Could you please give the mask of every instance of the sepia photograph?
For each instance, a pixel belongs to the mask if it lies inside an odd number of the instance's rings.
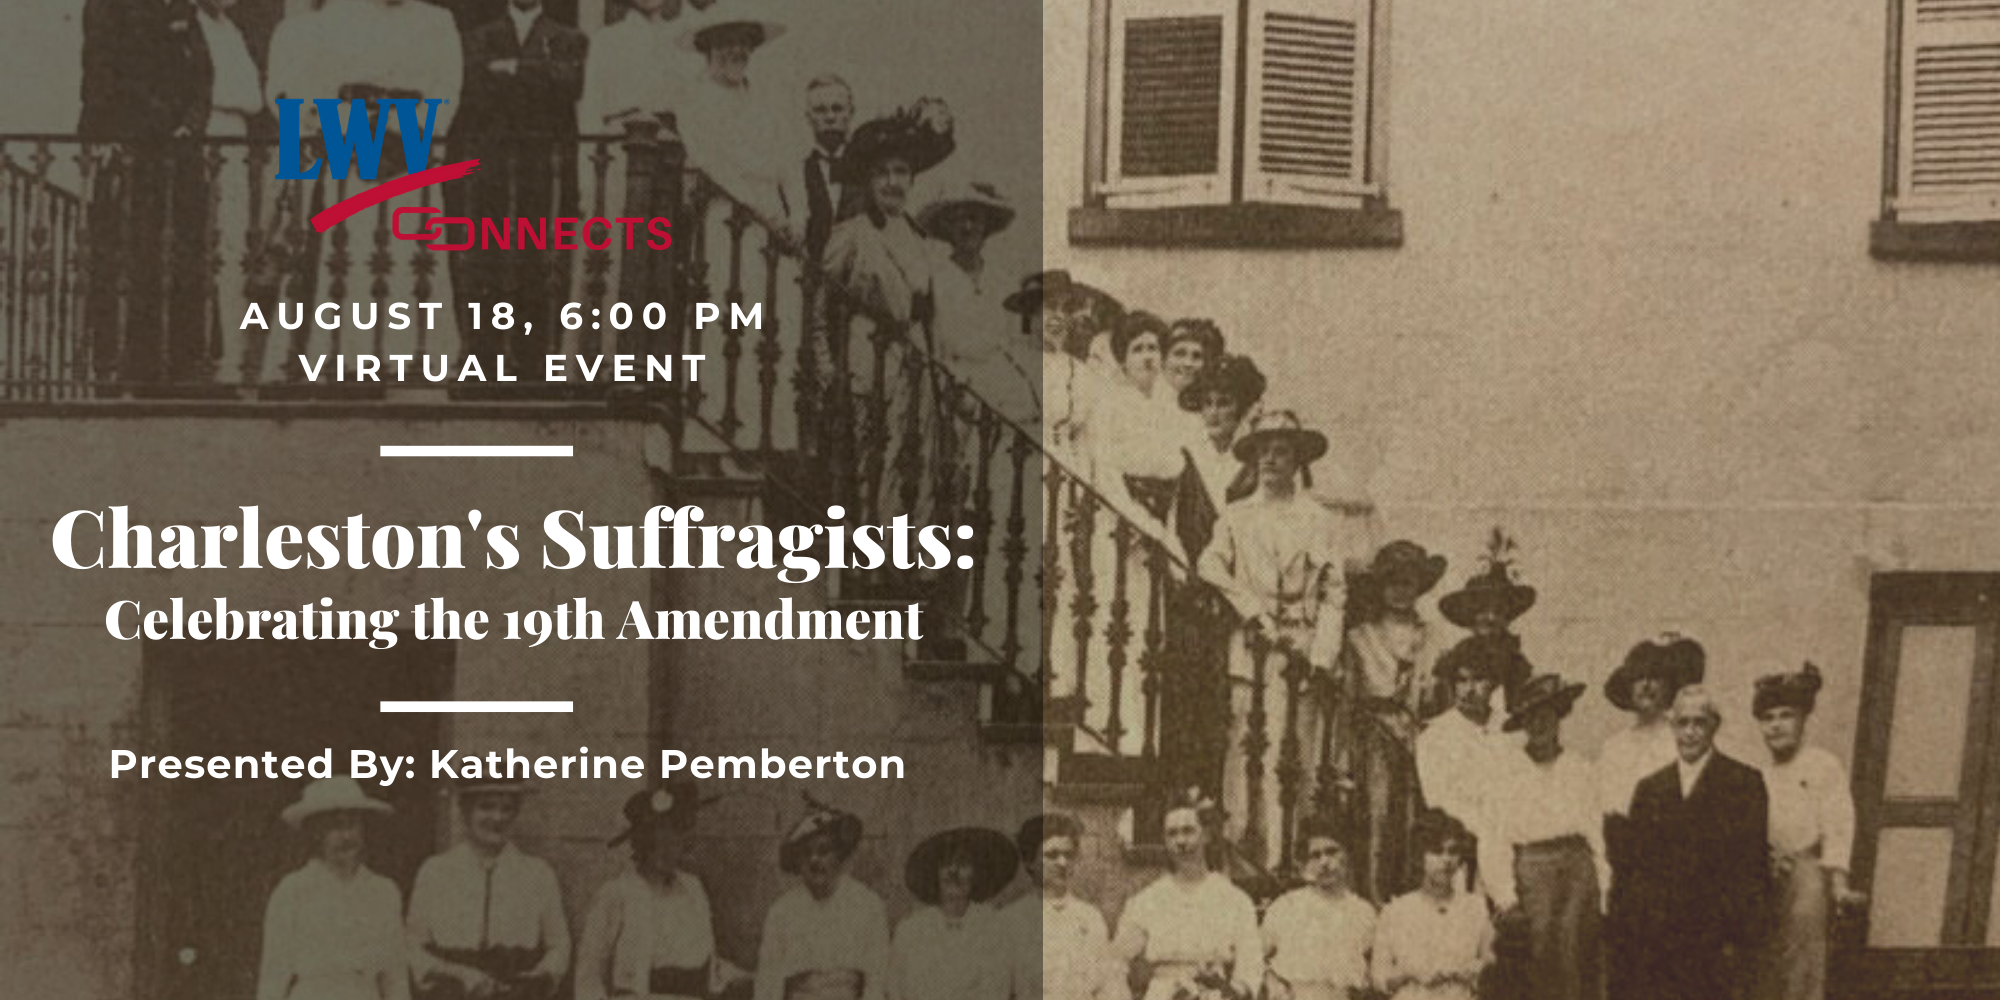
[[[2000,1000],[2000,32],[1996,0],[1419,3],[1372,0],[17,0],[0,9],[0,940],[7,997],[138,1000]]]

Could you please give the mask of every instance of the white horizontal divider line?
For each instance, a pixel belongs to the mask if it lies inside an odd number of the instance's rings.
[[[379,710],[384,713],[573,713],[573,701],[381,701]]]
[[[573,457],[573,445],[388,445],[380,445],[380,457]]]

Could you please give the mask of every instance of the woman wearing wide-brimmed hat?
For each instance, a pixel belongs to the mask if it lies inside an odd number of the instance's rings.
[[[922,905],[897,925],[891,946],[890,1000],[1006,1000],[1010,993],[1009,941],[995,911],[987,904],[1007,886],[1019,865],[1014,844],[1000,831],[979,827],[961,827],[940,832],[924,840],[911,853],[905,865],[905,886]]]
[[[402,896],[395,883],[369,869],[364,862],[367,819],[392,813],[390,804],[368,796],[352,777],[330,777],[307,783],[297,801],[283,809],[280,819],[306,837],[312,858],[278,882],[267,905],[257,993],[258,1000],[409,1000],[409,976],[402,925]]]
[[[1769,836],[1773,858],[1775,924],[1758,957],[1752,1000],[1824,1000],[1828,938],[1835,911],[1856,912],[1868,898],[1850,887],[1848,874],[1855,827],[1854,805],[1846,772],[1834,754],[1804,742],[1805,730],[1824,682],[1818,667],[1808,661],[1797,671],[1774,670],[1757,678],[1752,709],[1769,755],[1761,765],[1769,800]]]
[[[1371,898],[1385,903],[1415,885],[1417,859],[1405,849],[1417,809],[1414,745],[1420,722],[1428,716],[1435,685],[1431,669],[1436,655],[1431,624],[1417,611],[1416,602],[1435,587],[1446,571],[1446,559],[1405,538],[1379,548],[1367,570],[1355,580],[1356,599],[1348,603],[1358,620],[1350,623],[1337,676],[1341,694],[1338,729],[1343,746],[1322,746],[1321,755],[1331,755],[1359,784],[1356,818],[1362,825],[1354,845],[1356,882]]]
[[[1610,873],[1605,854],[1595,778],[1590,764],[1562,747],[1561,724],[1587,686],[1550,673],[1533,676],[1518,689],[1503,729],[1527,732],[1527,742],[1496,777],[1479,841],[1480,875],[1499,914],[1502,930],[1526,928],[1526,950],[1510,958],[1522,967],[1530,996],[1540,1000],[1596,1000],[1603,996],[1602,910]]]
[[[787,165],[799,162],[786,139],[793,115],[753,80],[750,67],[755,54],[787,33],[787,25],[767,0],[732,0],[680,20],[674,38],[680,49],[701,59],[701,69],[681,87],[672,107],[689,164],[788,244],[796,247],[803,238],[790,222],[782,189]],[[727,211],[713,211],[710,219],[699,220],[715,233]],[[674,58],[673,53],[661,53],[661,58]]]
[[[591,903],[577,950],[576,1000],[603,1000],[608,997],[630,997],[651,1000],[706,1000],[746,975],[716,955],[712,912],[703,881],[681,865],[702,801],[698,784],[688,780],[674,780],[633,792],[621,809],[625,828],[607,842],[612,847],[628,844],[634,865],[601,887]]]
[[[884,1000],[888,982],[890,939],[885,906],[878,894],[846,875],[846,866],[860,842],[864,826],[856,815],[808,800],[809,810],[781,840],[778,856],[781,869],[800,881],[772,904],[763,924],[756,976],[756,1000]]]
[[[1329,677],[1342,643],[1346,571],[1366,545],[1360,533],[1310,493],[1309,467],[1328,452],[1325,435],[1303,427],[1295,413],[1280,409],[1260,415],[1232,448],[1237,457],[1257,469],[1258,492],[1226,508],[1216,523],[1214,539],[1201,556],[1198,571],[1231,601],[1242,622],[1231,656],[1232,699],[1230,746],[1251,735],[1276,752],[1224,774],[1224,801],[1232,813],[1243,816],[1243,846],[1258,862],[1277,861],[1288,842],[1281,792],[1295,791],[1297,802],[1310,801],[1304,788],[1265,787],[1263,773],[1300,781],[1310,772],[1308,757],[1327,721],[1322,699],[1310,696]],[[1261,714],[1264,732],[1252,734],[1248,728],[1254,714]]]
[[[481,776],[459,778],[454,788],[464,836],[460,842],[423,862],[412,888],[406,920],[418,1000],[463,1000],[474,997],[492,1000],[541,1000],[553,996],[569,968],[571,941],[556,873],[546,861],[522,851],[513,841],[512,830],[530,788],[525,781]]]
[[[825,276],[867,311],[898,323],[927,320],[935,315],[933,274],[938,258],[911,213],[910,194],[917,177],[945,160],[955,148],[951,115],[944,102],[928,98],[891,115],[867,121],[856,129],[832,171],[837,181],[863,190],[865,211],[833,226],[824,255]]]

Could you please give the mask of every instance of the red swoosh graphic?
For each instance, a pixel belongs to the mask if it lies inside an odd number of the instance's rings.
[[[323,233],[338,223],[359,212],[398,196],[432,185],[464,177],[478,170],[481,161],[474,159],[428,169],[377,185],[329,206],[312,217],[311,222],[316,231]]]

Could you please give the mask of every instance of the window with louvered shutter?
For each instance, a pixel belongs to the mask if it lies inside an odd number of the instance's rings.
[[[1246,200],[1312,204],[1349,204],[1370,191],[1367,181],[1368,145],[1370,137],[1370,0],[1250,0],[1245,143],[1245,196]]]
[[[1221,202],[1229,199],[1235,125],[1235,105],[1237,5],[1235,0],[1118,0],[1114,3],[1110,40],[1106,202],[1113,207],[1151,207]]]
[[[1895,204],[1898,219],[1909,222],[1984,221],[2000,219],[2000,0],[1904,0],[1902,15],[1902,63],[1898,180]]]

